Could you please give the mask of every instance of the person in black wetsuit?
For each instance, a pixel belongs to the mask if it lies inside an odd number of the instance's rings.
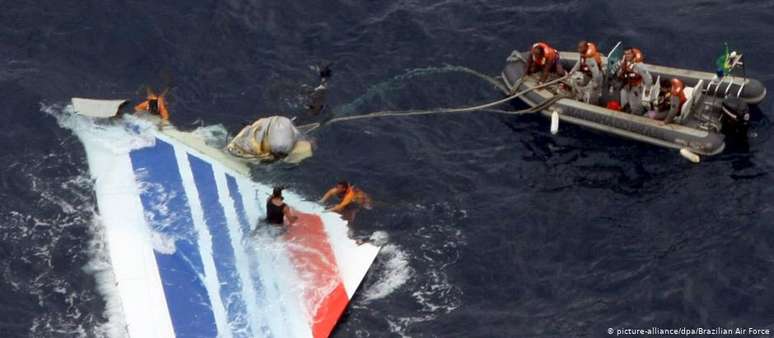
[[[266,217],[265,221],[270,224],[277,225],[283,225],[286,216],[290,224],[296,221],[297,217],[293,215],[289,207],[284,202],[282,194],[283,187],[275,187],[271,196],[267,199],[266,206]]]
[[[328,80],[332,75],[332,71],[331,69],[332,63],[328,62],[318,66],[320,82],[318,86],[313,89],[307,87],[305,108],[306,106],[306,114],[312,117],[316,117],[326,110],[326,103]]]

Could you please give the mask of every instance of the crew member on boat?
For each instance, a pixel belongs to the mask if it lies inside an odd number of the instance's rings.
[[[685,86],[682,80],[676,78],[669,80],[662,80],[660,85],[661,89],[661,94],[655,108],[657,109],[648,113],[649,117],[656,120],[663,120],[664,125],[672,122],[674,118],[680,115],[682,106],[687,100],[684,90]]]
[[[683,81],[674,77],[671,81],[671,85],[670,92],[666,95],[668,95],[670,104],[669,112],[664,121],[665,124],[671,123],[675,117],[681,115],[681,109],[683,105],[687,100],[687,98],[684,92],[685,87]]]
[[[525,74],[529,75],[535,73],[542,72],[538,82],[541,83],[545,82],[550,74],[556,74],[560,76],[565,75],[565,71],[561,64],[559,52],[546,43],[544,42],[536,42],[531,49],[531,55],[528,59],[526,65]]]
[[[651,75],[643,65],[644,58],[642,52],[636,48],[627,48],[618,68],[618,78],[623,81],[623,86],[621,90],[621,105],[625,110],[628,105],[628,111],[633,114],[638,115],[642,115],[643,111],[642,99],[643,85],[648,86],[652,85],[652,79]]]
[[[577,74],[579,78],[572,80],[577,93],[577,98],[587,103],[593,104],[597,105],[602,94],[603,76],[602,59],[595,44],[584,40],[579,43],[577,49],[580,55],[579,59],[570,71],[571,74]]]

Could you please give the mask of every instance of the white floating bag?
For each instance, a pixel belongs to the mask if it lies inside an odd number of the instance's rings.
[[[256,133],[257,134],[263,133],[264,143],[268,144],[269,151],[274,154],[286,155],[291,152],[299,138],[300,132],[296,129],[291,120],[285,117],[277,116],[269,117],[267,122],[261,124],[261,130]]]
[[[246,158],[257,158],[263,160],[274,160],[280,158],[290,157],[294,163],[296,158],[299,160],[309,156],[310,154],[299,159],[299,151],[311,152],[308,142],[301,140],[302,135],[294,125],[290,119],[280,116],[272,116],[265,118],[259,119],[251,125],[246,127],[231,141],[227,147],[228,152],[235,156]]]

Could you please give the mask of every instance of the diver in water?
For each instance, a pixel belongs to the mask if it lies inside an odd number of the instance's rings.
[[[367,209],[371,209],[371,200],[369,196],[361,190],[346,181],[339,181],[333,188],[329,189],[319,201],[319,203],[324,204],[331,198],[335,196],[339,198],[339,203],[333,207],[329,207],[327,210],[336,212],[341,214],[344,219],[352,223],[356,214],[360,207]]]
[[[331,63],[327,63],[318,67],[320,83],[317,87],[305,93],[307,100],[305,104],[305,113],[299,119],[295,118],[291,119],[283,116],[276,115],[262,118],[243,128],[229,143],[226,148],[231,155],[246,159],[256,159],[262,161],[270,162],[282,159],[290,163],[297,163],[312,155],[312,145],[305,137],[306,128],[301,130],[295,126],[299,124],[307,126],[313,124],[308,122],[322,123],[318,117],[325,110],[328,79],[332,76]]]
[[[289,225],[295,222],[298,217],[293,214],[290,207],[284,203],[284,198],[282,194],[283,187],[275,187],[271,196],[266,200],[266,217],[265,221],[270,224],[280,226],[285,224],[285,218],[287,218]]]
[[[307,97],[305,105],[306,111],[306,115],[313,117],[317,117],[323,112],[327,106],[326,103],[328,79],[332,76],[332,72],[331,67],[333,63],[328,63],[318,66],[318,72],[320,79],[320,84],[313,89],[306,92]]]

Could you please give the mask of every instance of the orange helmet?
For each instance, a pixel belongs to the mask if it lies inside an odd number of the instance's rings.
[[[541,50],[543,55],[544,60],[541,64],[547,60],[550,64],[556,57],[556,50],[546,43],[544,42],[538,42],[532,45],[532,49],[531,51],[534,59],[536,54],[536,50]]]
[[[677,78],[674,78],[670,80],[671,87],[670,91],[672,95],[677,96],[681,96],[682,93],[684,88],[684,82]]]
[[[640,49],[636,48],[629,48],[623,53],[632,55],[632,62],[638,63],[639,62],[643,62],[644,58],[643,54]]]
[[[597,46],[595,44],[591,42],[584,41],[581,43],[585,43],[584,53],[583,51],[584,56],[588,58],[592,58],[596,56],[598,52]]]
[[[602,61],[600,53],[599,53],[596,45],[592,42],[582,41],[579,45],[579,50],[582,54],[582,59],[594,59],[599,67],[600,72],[602,69]]]

